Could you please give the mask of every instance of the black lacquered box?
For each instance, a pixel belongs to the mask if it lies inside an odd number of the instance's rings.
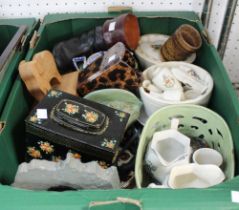
[[[97,103],[56,90],[51,90],[43,100],[33,109],[25,120],[27,136],[27,155],[31,158],[49,159],[53,157],[65,156],[65,153],[70,149],[93,158],[96,159],[114,162],[118,152],[119,145],[123,137],[129,116],[129,114]]]

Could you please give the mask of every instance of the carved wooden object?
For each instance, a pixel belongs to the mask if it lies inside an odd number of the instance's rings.
[[[26,86],[28,90],[31,94],[36,100],[40,101],[52,87],[53,86],[57,84],[60,84],[62,80],[62,76],[59,73],[53,56],[50,52],[45,50],[36,54],[33,58],[33,60],[28,62],[22,60],[19,66],[19,71],[20,75]]]

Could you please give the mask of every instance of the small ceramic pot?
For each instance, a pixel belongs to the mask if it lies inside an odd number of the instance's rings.
[[[195,52],[201,47],[202,41],[200,34],[195,28],[189,25],[185,24],[181,26],[176,30],[176,31],[165,43],[160,49],[161,54],[166,61],[182,61],[186,59],[189,55]]]
[[[167,178],[172,168],[178,165],[189,163],[190,151],[191,153],[190,144],[190,139],[186,136],[176,130],[179,120],[174,118],[171,122],[171,129],[157,132],[153,136],[153,138],[149,145],[145,156],[145,160],[146,166],[148,170],[156,180],[164,184],[167,182]]]
[[[183,165],[174,167],[171,171],[168,182],[169,187],[174,188],[172,189],[193,188],[205,188],[210,187],[216,185],[220,183],[225,179],[225,175],[219,167],[215,165],[208,165],[190,164],[186,164],[188,165]]]
[[[219,166],[223,163],[223,158],[221,154],[217,151],[213,149],[209,148],[202,148],[195,151],[192,158],[193,158],[193,162],[199,164],[211,164]]]

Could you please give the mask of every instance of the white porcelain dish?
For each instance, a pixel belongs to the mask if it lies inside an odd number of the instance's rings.
[[[213,186],[221,183],[225,178],[225,176],[222,170],[217,166],[208,164],[208,165],[191,164],[187,164],[185,165],[175,166],[172,170],[169,177],[168,183],[169,187],[174,189],[193,188],[205,188]]]

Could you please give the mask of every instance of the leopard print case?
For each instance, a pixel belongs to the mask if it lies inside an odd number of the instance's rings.
[[[83,96],[92,91],[100,89],[109,88],[115,88],[126,89],[133,92],[140,86],[141,82],[141,77],[140,73],[136,70],[137,64],[136,60],[132,54],[124,45],[124,44],[119,42],[107,51],[104,56],[100,57],[94,62],[87,67],[84,71],[80,72],[78,79],[78,85],[77,90],[79,95]]]

